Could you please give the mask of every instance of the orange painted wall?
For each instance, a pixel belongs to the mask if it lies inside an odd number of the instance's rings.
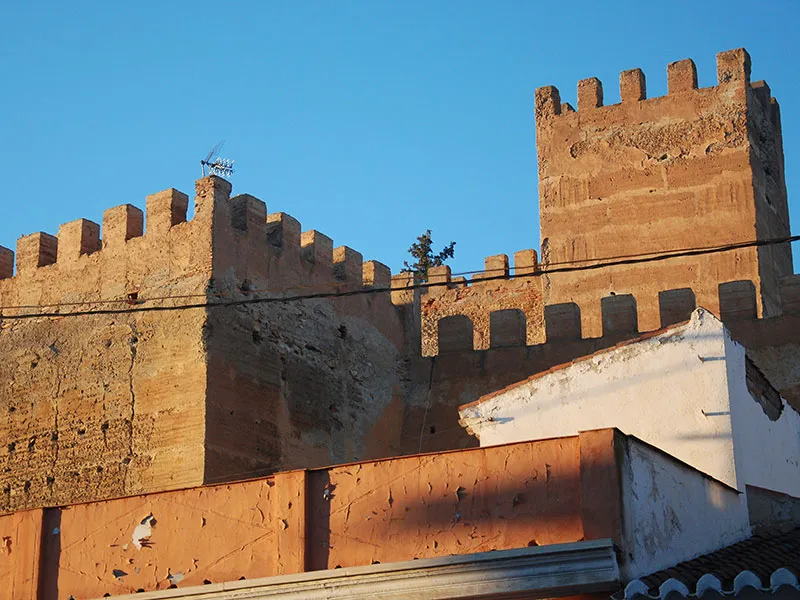
[[[11,514],[0,518],[0,583],[0,600],[36,599],[39,571],[41,532],[43,511],[38,509]]]
[[[307,571],[577,541],[589,537],[614,537],[614,531],[608,529],[609,511],[620,510],[611,485],[599,490],[596,480],[582,475],[581,463],[590,447],[593,462],[600,456],[615,477],[615,430],[604,430],[573,437],[380,460],[309,471],[295,471],[244,482],[195,488],[0,516],[0,540],[11,535],[11,553],[0,554],[0,577],[14,584],[0,593],[0,600],[68,597],[85,598],[262,577]]]

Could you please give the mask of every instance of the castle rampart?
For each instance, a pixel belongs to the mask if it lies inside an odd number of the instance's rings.
[[[202,357],[204,311],[187,309],[178,317],[168,313],[125,313],[67,318],[57,314],[96,309],[129,308],[128,298],[205,294],[212,239],[201,214],[186,223],[187,196],[171,190],[147,198],[147,229],[144,233],[142,212],[128,204],[105,211],[102,244],[99,225],[83,218],[60,226],[57,237],[41,232],[19,238],[16,255],[16,275],[7,268],[0,283],[0,352],[5,357],[0,369],[0,410],[4,443],[0,448],[0,505],[3,510],[202,483],[204,368]],[[43,311],[54,316],[16,320],[8,317],[33,314]],[[99,302],[106,299],[124,300],[113,303]]]
[[[739,49],[718,55],[718,85],[698,90],[694,63],[683,60],[668,66],[668,95],[647,99],[644,74],[636,69],[620,74],[621,103],[603,107],[602,83],[593,78],[578,84],[578,111],[562,103],[556,88],[541,88],[536,95],[543,242],[540,262],[534,249],[486,258],[484,271],[467,278],[453,276],[448,267],[433,267],[426,287],[407,272],[392,276],[388,267],[314,230],[303,231],[300,221],[248,194],[233,196],[229,182],[213,176],[197,181],[194,217],[188,221],[189,196],[172,188],[147,197],[145,213],[128,204],[106,210],[101,226],[83,218],[60,226],[57,236],[39,232],[19,239],[16,252],[0,247],[0,429],[7,441],[0,449],[0,511],[64,504],[259,476],[282,470],[475,445],[458,423],[458,406],[551,367],[685,319],[697,305],[717,313],[770,380],[795,407],[800,406],[799,349],[800,277],[792,275],[789,245],[736,248],[694,256],[581,270],[610,258],[781,237],[789,234],[778,107],[765,83],[749,83],[749,56]]]
[[[0,349],[5,359],[0,367],[0,424],[6,441],[0,449],[0,510],[131,494],[266,473],[277,469],[385,455],[391,439],[370,431],[379,424],[388,405],[401,406],[399,376],[378,378],[377,371],[399,374],[408,331],[414,331],[416,294],[405,275],[392,279],[388,268],[345,246],[334,248],[330,239],[316,231],[301,233],[299,222],[284,213],[267,214],[265,203],[247,194],[230,198],[230,183],[212,176],[198,181],[194,218],[187,222],[189,196],[173,189],[148,196],[145,214],[128,204],[105,211],[102,227],[83,218],[60,226],[57,236],[38,233],[20,238],[16,252],[0,249]],[[255,297],[340,292],[391,286],[398,290],[344,298],[222,308],[202,305]],[[359,442],[344,440],[357,430]],[[109,314],[70,314],[105,310]]]

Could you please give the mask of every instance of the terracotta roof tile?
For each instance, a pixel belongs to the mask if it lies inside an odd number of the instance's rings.
[[[760,534],[712,553],[679,564],[638,579],[649,588],[648,594],[652,597],[658,597],[660,584],[672,577],[684,584],[690,591],[694,591],[701,576],[709,572],[718,577],[724,590],[731,590],[736,576],[747,569],[760,578],[763,587],[770,587],[770,577],[777,569],[786,568],[793,572],[796,576],[800,576],[800,527],[784,533],[770,534]]]

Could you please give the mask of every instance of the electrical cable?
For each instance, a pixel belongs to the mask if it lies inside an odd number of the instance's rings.
[[[436,287],[451,286],[451,281],[421,283],[402,287],[382,287],[362,288],[346,291],[328,291],[288,296],[253,297],[219,302],[210,301],[185,304],[150,306],[137,306],[142,303],[221,295],[231,295],[233,291],[205,294],[168,296],[139,299],[98,300],[46,305],[0,306],[0,319],[8,320],[126,314],[140,312],[160,312],[201,308],[215,308],[334,298],[428,289]],[[770,246],[800,241],[800,235],[764,240],[756,240],[731,244],[723,246],[699,247],[655,254],[632,255],[628,258],[596,259],[594,264],[578,264],[586,261],[574,261],[570,263],[554,263],[568,266],[537,265],[532,272],[512,276],[518,279],[561,273],[587,271],[616,266],[639,264],[725,252],[745,248]],[[15,310],[33,310],[43,308],[110,303],[137,304],[123,308],[95,309],[67,312],[39,312],[31,314],[5,315],[2,311]],[[505,279],[509,277],[505,269],[498,269],[502,274],[482,277],[481,282]],[[240,293],[276,293],[268,290],[254,290]]]

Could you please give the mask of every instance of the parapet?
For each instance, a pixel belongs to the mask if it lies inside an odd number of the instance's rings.
[[[515,279],[524,280],[535,274],[538,268],[538,260],[536,250],[527,249],[514,252],[513,266],[510,264],[508,255],[502,254],[489,256],[484,259],[484,271],[472,274],[471,280],[461,277],[453,277],[449,266],[444,265],[430,268],[428,274],[428,287],[422,291],[432,297],[440,296],[447,290],[483,284],[492,284],[499,281]]]
[[[613,294],[599,299],[602,316],[602,337],[618,341],[649,332],[640,330],[638,308],[636,298],[631,294]],[[721,319],[726,323],[746,321],[770,321],[757,318],[756,289],[752,282],[744,280],[721,283],[718,288]],[[565,343],[588,339],[582,335],[580,309],[577,304],[570,302],[544,306],[545,343]],[[490,312],[490,348],[500,348],[514,346],[526,346],[526,318],[522,311],[505,309]],[[438,341],[440,354],[475,350],[473,343],[474,324],[467,315],[454,315],[438,319]],[[658,302],[662,328],[688,320],[692,312],[697,308],[694,293],[688,288],[659,291]],[[785,315],[800,315],[800,274],[783,279],[781,289]]]
[[[739,48],[717,54],[717,88],[729,89],[732,85],[745,90],[750,84],[751,58],[745,49]],[[698,92],[697,69],[691,58],[670,63],[667,68],[668,95],[661,99]],[[568,104],[562,103],[559,91],[554,85],[537,88],[535,95],[535,113],[538,125],[554,118],[574,115],[576,111]],[[645,74],[639,69],[632,69],[621,72],[619,82],[621,105],[626,106],[636,103],[651,101],[658,98],[647,98]],[[604,105],[603,84],[599,79],[593,77],[579,81],[577,87],[577,113],[594,112],[618,105]],[[769,89],[760,82],[751,86],[759,89],[758,94],[769,94]],[[716,88],[704,88],[711,91]]]
[[[231,184],[220,178],[212,176],[197,181],[195,217],[188,221],[189,196],[177,190],[170,189],[147,196],[145,212],[129,203],[104,211],[102,225],[84,218],[60,225],[57,236],[39,232],[19,238],[15,252],[0,246],[0,298],[4,306],[16,306],[32,285],[48,292],[46,301],[56,304],[68,297],[89,301],[108,300],[128,301],[130,293],[158,287],[173,279],[202,276],[206,282],[212,277],[212,271],[231,268],[241,280],[264,280],[270,291],[316,292],[353,291],[364,288],[379,290],[402,289],[412,284],[403,277],[393,278],[388,267],[377,261],[364,261],[360,253],[346,246],[334,247],[332,239],[315,230],[303,231],[299,221],[286,213],[268,213],[264,202],[246,193],[230,198]],[[406,304],[407,297],[401,293],[392,295],[399,304]],[[207,285],[199,280],[194,287],[204,292]],[[45,301],[42,293],[36,292],[37,301]]]

